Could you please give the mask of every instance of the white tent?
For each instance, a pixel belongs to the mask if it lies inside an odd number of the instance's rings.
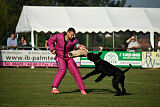
[[[42,32],[40,31],[47,32],[49,31],[54,32],[58,31],[61,32],[65,31],[70,27],[74,27],[76,30],[76,32],[83,32],[81,33],[88,32],[112,32],[116,31],[117,32],[121,30],[121,31],[125,31],[127,30],[139,32],[139,31],[146,32],[150,32],[150,38],[152,47],[154,48],[154,32],[156,32],[160,33],[160,8],[131,8],[109,7],[56,7],[34,6],[24,6],[17,25],[16,29],[16,33],[23,32],[31,32],[32,47],[33,46],[34,48],[34,38],[33,31]]]

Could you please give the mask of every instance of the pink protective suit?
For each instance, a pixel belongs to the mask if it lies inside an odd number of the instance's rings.
[[[74,60],[73,59],[68,57],[68,53],[73,50],[75,45],[77,41],[76,37],[75,39],[74,37],[71,41],[70,39],[66,44],[65,40],[65,36],[62,32],[62,34],[58,34],[54,35],[48,40],[48,44],[50,51],[54,50],[56,51],[56,55],[55,59],[58,67],[58,73],[56,75],[52,84],[52,87],[58,88],[58,87],[64,76],[66,72],[67,67],[68,68],[70,73],[72,74],[80,90],[85,89],[85,88],[82,78],[81,80],[81,75]],[[56,43],[56,48],[54,48],[54,44]]]

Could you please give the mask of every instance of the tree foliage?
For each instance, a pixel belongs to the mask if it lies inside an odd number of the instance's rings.
[[[6,41],[10,34],[15,32],[15,29],[21,12],[24,5],[37,6],[100,6],[117,7],[123,7],[125,5],[126,1],[126,0],[92,0],[0,0],[0,46],[5,45],[6,45]]]

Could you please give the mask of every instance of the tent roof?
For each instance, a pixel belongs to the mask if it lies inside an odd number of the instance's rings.
[[[61,32],[65,31],[70,27],[74,27],[76,30],[76,32],[104,32],[109,31],[107,32],[120,31],[125,31],[127,30],[139,32],[139,31],[146,32],[159,32],[160,34],[160,8],[134,8],[106,7],[59,7],[39,6],[24,6],[21,14],[16,28],[16,32],[28,32],[33,31],[42,32],[40,31],[47,32],[49,31],[54,32],[58,31]]]

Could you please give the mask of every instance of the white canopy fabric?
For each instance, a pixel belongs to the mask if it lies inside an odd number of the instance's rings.
[[[151,36],[151,42],[153,49],[154,47],[154,32],[156,32],[160,33],[160,8],[137,8],[105,7],[62,7],[30,6],[24,6],[17,25],[16,30],[17,33],[22,32],[32,32],[32,41],[34,41],[33,32],[33,31],[42,32],[40,31],[47,32],[49,31],[54,32],[58,31],[61,32],[65,31],[70,27],[74,27],[76,30],[76,32],[90,32],[88,33],[94,32],[99,33],[97,32],[102,32],[125,31],[127,30],[139,32],[139,31],[146,32],[150,32]]]

